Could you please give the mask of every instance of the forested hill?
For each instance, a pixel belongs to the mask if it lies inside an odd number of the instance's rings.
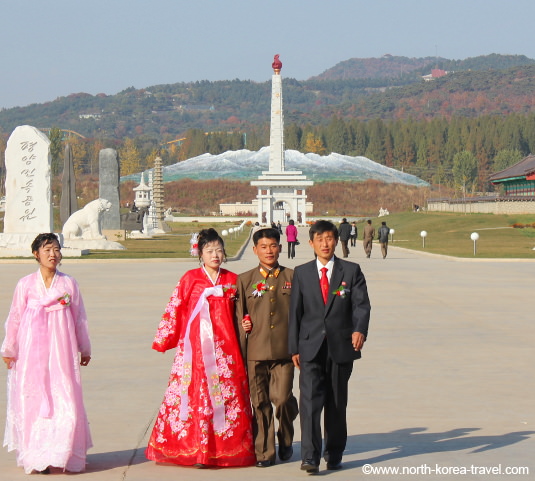
[[[485,70],[502,70],[514,67],[535,65],[535,60],[522,55],[502,55],[494,54],[470,58],[462,60],[451,60],[436,57],[410,58],[399,56],[387,55],[380,58],[353,58],[341,62],[317,76],[313,77],[310,80],[374,79],[380,78],[391,79],[394,84],[394,79],[402,79],[406,81],[418,79],[422,76],[430,73],[431,69],[440,69],[451,72]]]
[[[396,89],[391,89],[364,97],[352,105],[345,105],[343,109],[344,115],[351,114],[359,119],[371,118],[394,119],[412,118],[416,119],[442,117],[450,118],[454,116],[463,117],[475,117],[485,115],[506,115],[514,113],[526,114],[535,112],[535,105],[533,101],[535,93],[535,66],[514,67],[506,70],[476,71],[465,71],[455,72],[429,82],[417,83]]]
[[[357,79],[375,79],[379,78],[388,79],[399,79],[405,77],[413,79],[423,71],[437,68],[438,61],[444,61],[447,59],[438,59],[433,57],[417,58],[398,57],[396,56],[386,55],[380,58],[354,58],[343,61],[328,69],[321,74],[308,80],[334,80]]]
[[[285,117],[285,124],[310,125],[327,125],[334,115],[347,119],[354,118],[361,120],[449,117],[455,116],[506,115],[512,113],[529,113],[535,111],[535,61],[522,56],[489,55],[460,61],[441,59],[409,59],[397,57],[379,59],[382,63],[394,62],[395,68],[389,71],[384,68],[378,76],[378,59],[353,59],[349,62],[362,65],[359,75],[369,77],[325,80],[317,78],[304,81],[283,78]],[[263,135],[269,123],[270,96],[271,84],[269,80],[261,83],[237,80],[215,82],[205,81],[152,86],[140,89],[130,87],[115,95],[78,93],[59,98],[50,102],[0,111],[0,136],[7,137],[17,125],[27,124],[42,128],[56,127],[75,131],[88,138],[123,140],[127,138],[138,138],[159,143],[181,138],[187,130],[195,128],[208,132],[235,132],[247,135],[248,147],[257,149],[266,144],[254,145],[255,132]],[[421,77],[437,66],[448,70],[448,75],[425,83]],[[402,63],[408,68],[402,72],[398,69]],[[415,67],[410,72],[408,65]]]

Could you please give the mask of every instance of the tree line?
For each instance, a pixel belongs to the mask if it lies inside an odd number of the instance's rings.
[[[377,119],[366,122],[354,119],[349,121],[335,116],[328,125],[299,125],[294,123],[286,125],[284,131],[285,148],[322,155],[333,153],[352,156],[364,156],[376,162],[417,176],[430,183],[476,191],[486,191],[491,188],[487,180],[490,175],[518,162],[525,156],[535,151],[535,114],[515,115],[505,116],[486,116],[475,118],[455,117],[451,119],[409,120],[385,121]],[[269,125],[262,129],[256,128],[247,133],[239,132],[208,134],[198,129],[187,131],[184,142],[159,150],[165,166],[206,153],[218,154],[226,151],[243,149],[258,150],[269,143]],[[127,139],[119,151],[124,176],[150,167],[156,152],[144,152],[135,148],[135,139]]]
[[[377,119],[365,121],[335,117],[326,125],[288,123],[284,128],[285,148],[322,155],[333,152],[344,155],[364,156],[376,162],[417,176],[430,183],[472,191],[488,191],[491,187],[486,180],[490,175],[518,162],[525,156],[535,151],[535,113],[526,115],[514,114],[503,116],[436,118],[428,120],[387,120]],[[122,175],[127,175],[151,168],[156,156],[161,156],[164,165],[170,165],[208,152],[214,154],[246,148],[253,151],[269,144],[269,124],[251,127],[245,131],[207,132],[200,129],[189,129],[180,141],[161,144],[137,138],[109,141],[71,137],[64,138],[61,129],[53,128],[50,132],[53,174],[62,173],[64,145],[68,142],[71,146],[76,175],[98,174],[98,156],[101,149],[111,147],[118,151]],[[3,158],[6,142],[0,138],[0,153]]]

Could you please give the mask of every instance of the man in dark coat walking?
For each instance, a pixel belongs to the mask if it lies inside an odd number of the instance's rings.
[[[348,242],[350,238],[351,234],[351,225],[348,223],[346,218],[343,218],[339,226],[339,237],[342,248],[343,258],[347,258],[349,254]]]

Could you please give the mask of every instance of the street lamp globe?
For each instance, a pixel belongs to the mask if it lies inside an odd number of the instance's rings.
[[[422,237],[423,246],[425,249],[425,239],[427,236],[427,231],[424,230],[420,232],[420,236]]]

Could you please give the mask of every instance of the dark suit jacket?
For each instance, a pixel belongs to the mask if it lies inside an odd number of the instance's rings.
[[[318,352],[324,340],[327,340],[330,355],[336,363],[350,362],[361,357],[360,351],[355,351],[352,345],[352,332],[359,332],[367,336],[371,308],[365,278],[358,264],[335,257],[333,271],[331,277],[327,304],[324,305],[319,282],[319,277],[315,260],[297,267],[294,272],[290,307],[289,330],[289,350],[291,354],[299,354],[302,361],[312,361]],[[347,283],[344,287],[350,291],[344,297],[333,294],[343,282]]]

